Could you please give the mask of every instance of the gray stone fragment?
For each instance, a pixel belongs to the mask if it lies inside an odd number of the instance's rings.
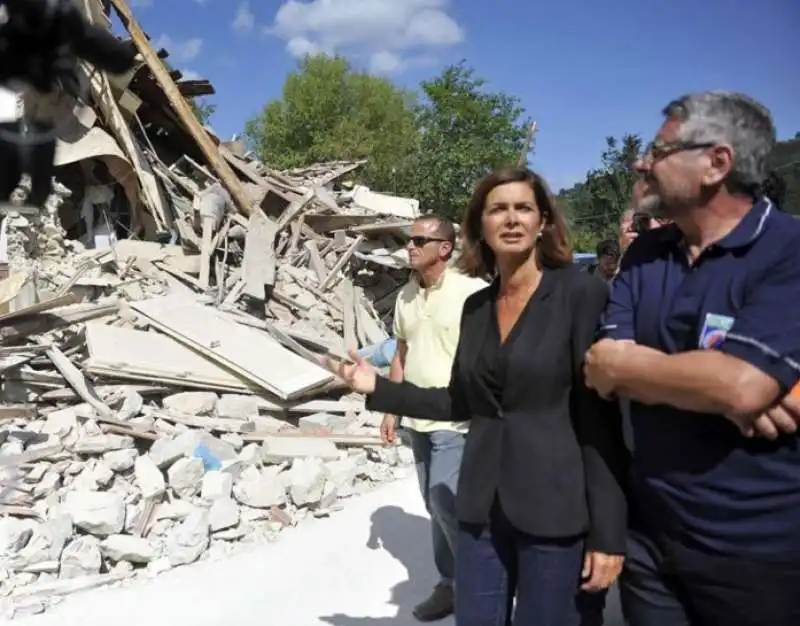
[[[359,461],[354,457],[348,457],[325,463],[325,468],[329,481],[336,486],[337,492],[339,496],[344,497],[352,496],[355,492],[354,487],[359,469]]]
[[[236,526],[239,522],[240,515],[238,506],[235,501],[228,497],[215,500],[212,504],[209,510],[209,522],[211,531],[215,532]]]
[[[182,498],[190,498],[196,494],[200,488],[204,472],[204,465],[202,460],[198,458],[180,458],[167,471],[169,485],[173,492]]]
[[[322,461],[318,458],[294,459],[290,469],[285,474],[290,497],[296,506],[310,506],[318,504],[322,498],[327,475]]]
[[[194,562],[205,551],[209,544],[209,533],[210,529],[208,511],[202,509],[198,509],[187,517],[184,521],[170,531],[165,544],[167,557],[170,565],[174,567]]]
[[[100,547],[103,555],[116,562],[125,561],[133,563],[148,563],[157,556],[155,550],[148,540],[141,537],[128,535],[116,534],[108,537],[103,540]]]
[[[117,450],[108,452],[103,455],[103,459],[108,466],[115,472],[122,473],[129,471],[133,467],[138,454],[135,449],[126,449],[122,450]]]
[[[33,534],[32,528],[21,520],[15,518],[5,517],[0,520],[0,557],[14,555],[24,548],[30,540]]]
[[[259,398],[253,395],[235,394],[223,394],[219,399],[217,406],[217,416],[225,418],[247,420],[259,414]]]
[[[92,536],[81,536],[70,542],[64,549],[61,555],[59,575],[60,579],[69,579],[98,574],[102,564],[102,556],[100,550],[100,544],[97,538]]]
[[[124,528],[125,516],[125,505],[123,499],[119,494],[112,492],[80,491],[72,491],[67,494],[64,504],[65,511],[70,515],[75,526],[95,535],[102,536],[118,533]]]
[[[79,436],[74,446],[74,451],[79,454],[101,454],[110,451],[130,448],[134,448],[134,442],[132,438],[127,436],[108,434],[101,434],[97,435],[83,435]]]
[[[164,477],[161,471],[153,460],[149,455],[141,455],[135,460],[134,469],[135,480],[137,485],[141,491],[144,498],[153,498],[161,496],[165,491],[165,482]]]
[[[115,396],[107,400],[107,404],[116,411],[116,418],[127,421],[139,415],[142,410],[144,403],[142,396],[132,387],[126,386],[119,391]]]
[[[277,478],[277,474],[272,474],[260,471],[253,466],[248,466],[242,473],[235,483],[233,491],[235,499],[242,504],[255,508],[268,508],[286,503],[286,492],[284,484]]]
[[[163,407],[167,410],[182,414],[201,416],[214,414],[217,403],[217,395],[212,392],[199,392],[182,392],[168,396],[163,399]]]
[[[326,439],[309,437],[285,437],[275,436],[266,438],[262,444],[262,460],[266,463],[281,463],[299,458],[316,457],[325,460],[334,460],[339,458],[340,454],[334,443]]]
[[[232,495],[233,478],[231,474],[227,472],[217,471],[209,471],[203,476],[201,494],[202,498],[209,501],[214,501],[219,499],[228,498]]]

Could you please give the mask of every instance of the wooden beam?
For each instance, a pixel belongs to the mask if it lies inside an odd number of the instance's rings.
[[[165,95],[189,133],[197,143],[199,147],[240,211],[249,217],[251,211],[251,203],[242,184],[220,154],[216,146],[198,120],[176,84],[170,76],[169,72],[149,42],[146,35],[136,21],[125,0],[110,0],[121,20],[156,80],[164,91]]]

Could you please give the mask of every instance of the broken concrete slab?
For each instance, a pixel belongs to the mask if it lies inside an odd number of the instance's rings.
[[[283,437],[271,436],[264,438],[262,445],[262,458],[265,463],[277,463],[310,457],[314,457],[324,460],[334,460],[339,458],[340,454],[334,443],[325,439],[306,437]]]

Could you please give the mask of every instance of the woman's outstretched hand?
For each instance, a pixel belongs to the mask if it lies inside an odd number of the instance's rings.
[[[329,370],[340,378],[354,391],[364,394],[370,394],[374,392],[376,384],[377,373],[374,367],[364,359],[358,356],[356,351],[352,350],[348,353],[353,362],[349,363],[335,359],[331,357],[325,357],[324,364]]]

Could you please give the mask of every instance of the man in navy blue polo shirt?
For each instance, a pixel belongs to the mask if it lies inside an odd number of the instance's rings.
[[[615,394],[630,398],[635,447],[632,468],[630,544],[620,583],[624,610],[630,626],[800,626],[800,439],[797,435],[797,401],[788,393],[800,379],[800,221],[782,213],[759,191],[766,175],[766,158],[775,142],[775,131],[768,110],[744,95],[710,91],[682,97],[663,110],[666,119],[653,143],[636,165],[660,215],[673,223],[640,235],[624,255],[605,316],[604,337],[587,352],[585,370],[588,384],[606,397]]]

